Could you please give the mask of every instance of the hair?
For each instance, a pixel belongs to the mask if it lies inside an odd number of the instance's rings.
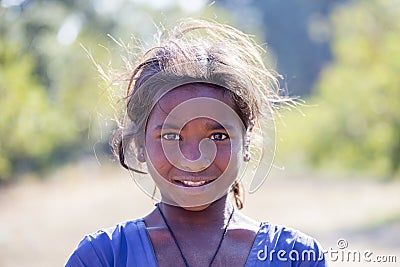
[[[157,44],[148,50],[142,49],[130,61],[126,61],[126,70],[118,80],[125,81],[126,91],[126,102],[125,111],[127,116],[124,121],[119,123],[110,141],[112,151],[124,168],[140,173],[146,173],[141,167],[141,163],[137,161],[138,150],[144,139],[147,120],[155,103],[169,90],[180,85],[190,83],[206,83],[222,87],[228,91],[238,108],[238,115],[242,120],[247,130],[251,130],[257,120],[261,118],[264,113],[271,113],[274,109],[274,103],[282,102],[279,93],[279,85],[276,73],[265,66],[263,59],[265,52],[250,36],[230,26],[204,20],[184,19],[170,31],[165,31],[157,37]],[[240,182],[235,182],[231,189],[236,206],[240,209],[243,207],[243,189]]]

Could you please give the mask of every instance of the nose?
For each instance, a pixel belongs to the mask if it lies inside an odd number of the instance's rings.
[[[200,141],[196,140],[184,140],[186,141],[181,141],[179,144],[179,148],[181,153],[184,158],[191,161],[195,161],[199,159],[201,156],[200,145]]]
[[[184,141],[179,144],[179,154],[176,167],[185,171],[194,172],[202,171],[203,170],[210,166],[210,164],[214,161],[216,154],[217,150],[216,146],[214,142],[208,139],[203,139],[199,141],[193,140],[188,141]]]

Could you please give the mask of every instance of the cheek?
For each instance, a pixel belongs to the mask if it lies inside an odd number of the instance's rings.
[[[241,153],[241,149],[240,145],[234,144],[229,143],[229,144],[219,146],[218,149],[217,155],[214,162],[221,171],[224,172],[228,167],[232,168],[236,168],[237,167],[237,163],[240,157]],[[231,163],[230,167],[229,163]]]
[[[153,166],[153,168],[157,170],[160,174],[163,174],[169,166],[170,165],[168,161],[163,152],[163,149],[160,141],[148,140],[146,137],[147,163],[148,161],[148,165],[150,161]]]

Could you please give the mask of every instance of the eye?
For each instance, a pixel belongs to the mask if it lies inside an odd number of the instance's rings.
[[[226,134],[222,133],[215,133],[211,135],[210,138],[211,140],[218,141],[222,141],[228,138],[228,136]]]
[[[164,140],[171,141],[179,141],[181,140],[181,136],[180,138],[179,134],[173,133],[166,133],[162,135],[162,137]]]

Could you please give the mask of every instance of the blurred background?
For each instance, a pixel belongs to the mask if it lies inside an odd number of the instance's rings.
[[[277,121],[277,151],[275,165],[262,188],[252,195],[247,195],[244,212],[259,220],[289,225],[315,236],[326,249],[338,249],[337,240],[345,238],[349,247],[338,251],[370,251],[377,255],[395,255],[398,263],[386,263],[385,266],[397,266],[400,261],[400,3],[396,0],[291,0],[246,1],[166,0],[47,0],[1,0],[0,5],[0,266],[63,266],[83,235],[122,221],[143,216],[153,208],[153,202],[136,187],[131,177],[113,160],[107,145],[114,123],[112,103],[116,99],[106,88],[87,52],[104,66],[121,67],[123,51],[111,37],[129,44],[133,37],[143,40],[143,46],[150,46],[158,26],[174,24],[177,19],[185,17],[205,18],[232,25],[255,36],[267,51],[266,62],[282,75],[281,85],[291,96],[300,96],[304,103],[293,110],[285,110]],[[365,262],[332,261],[331,266],[365,266]],[[367,266],[382,266],[381,262],[370,262]]]

